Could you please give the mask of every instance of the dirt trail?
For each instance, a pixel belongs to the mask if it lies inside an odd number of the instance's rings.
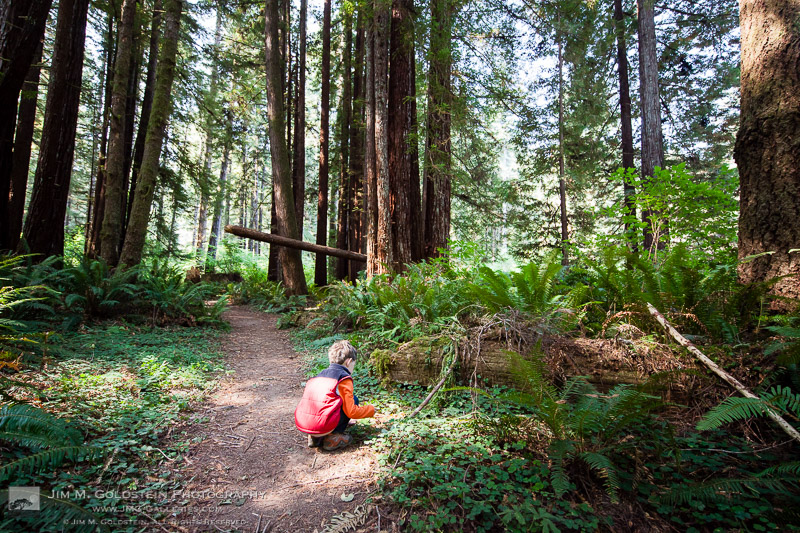
[[[306,437],[294,428],[293,411],[302,394],[301,357],[293,349],[286,333],[276,329],[276,316],[263,314],[244,307],[233,306],[225,314],[233,329],[223,343],[228,368],[235,371],[222,382],[215,393],[191,416],[208,421],[188,426],[188,439],[199,440],[187,452],[183,469],[188,491],[181,503],[187,506],[178,517],[187,531],[311,532],[330,522],[331,518],[344,512],[353,512],[375,488],[376,461],[372,451],[356,442],[344,450],[329,452],[307,448]],[[342,494],[353,495],[352,502],[343,502]]]

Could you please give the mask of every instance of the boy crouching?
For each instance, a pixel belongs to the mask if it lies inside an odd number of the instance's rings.
[[[360,406],[358,399],[354,394],[354,384],[351,375],[356,363],[357,353],[354,347],[346,340],[341,340],[334,343],[328,350],[330,366],[308,381],[302,398],[295,411],[295,420],[298,430],[308,435],[308,447],[317,447],[321,445],[324,450],[331,451],[345,447],[352,441],[352,437],[344,433],[351,420],[373,417],[376,409],[371,405]]]

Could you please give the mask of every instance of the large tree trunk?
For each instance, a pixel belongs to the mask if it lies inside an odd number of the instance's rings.
[[[366,252],[363,236],[364,230],[363,222],[365,218],[364,200],[366,196],[364,192],[364,86],[364,26],[362,12],[358,11],[356,38],[356,58],[353,79],[353,99],[352,121],[350,129],[350,155],[349,160],[351,184],[350,196],[353,203],[350,222],[348,228],[348,249],[362,253]],[[348,275],[351,281],[356,280],[359,271],[366,267],[365,263],[350,262]]]
[[[299,240],[292,186],[292,179],[288,152],[284,135],[285,129],[285,111],[283,107],[283,95],[280,50],[278,46],[278,9],[277,0],[267,0],[265,12],[265,51],[267,75],[267,89],[270,147],[272,166],[272,173],[275,195],[274,204],[276,212],[278,235]],[[289,294],[304,294],[308,292],[303,271],[300,251],[281,247],[279,251],[279,259],[283,282]]]
[[[350,130],[352,121],[351,92],[352,19],[352,13],[344,13],[344,37],[342,85],[341,110],[339,118],[340,134],[340,179],[336,247],[340,249],[348,249],[348,241],[349,227],[352,217],[353,206],[351,182],[352,176],[349,171],[349,152]],[[348,275],[348,260],[339,257],[335,264],[335,278],[343,281]]]
[[[392,269],[397,273],[414,260],[413,248],[419,240],[419,217],[414,208],[419,209],[419,176],[412,176],[412,169],[409,143],[417,140],[409,138],[413,123],[411,100],[412,93],[411,86],[415,64],[413,53],[414,28],[411,11],[413,4],[410,0],[393,0],[389,57],[390,57],[388,108],[392,110],[388,117],[388,154],[390,183],[389,208],[391,215],[391,224],[393,251],[393,260]]]
[[[734,153],[740,177],[739,259],[768,252],[773,253],[738,265],[739,277],[742,283],[760,282],[783,276],[772,288],[772,294],[800,301],[800,183],[800,67],[800,3],[796,0],[740,0],[741,50],[741,120]],[[774,306],[785,311],[798,304],[779,300]]]
[[[638,0],[640,89],[642,124],[642,175],[645,180],[654,178],[654,167],[664,167],[663,141],[658,80],[658,62],[654,16],[654,0]],[[644,225],[644,249],[654,253],[656,247],[663,248],[667,237],[666,222],[662,220],[660,213],[645,208],[642,213]],[[655,235],[652,228],[656,228]]]
[[[25,202],[36,116],[42,53],[41,44],[31,67],[21,94],[14,144],[10,184],[7,224],[7,233],[9,237],[8,249],[12,250],[17,247],[22,229]]]
[[[377,273],[380,266],[377,257],[377,236],[378,216],[376,168],[375,119],[375,27],[374,18],[367,22],[365,45],[366,60],[365,79],[365,154],[364,158],[365,200],[365,245],[367,257],[367,276],[371,277]]]
[[[388,78],[390,9],[388,4],[382,0],[376,0],[374,7],[375,18],[374,39],[374,121],[376,206],[377,229],[374,264],[372,274],[379,274],[391,272],[394,264],[391,221],[390,200],[391,182],[390,175],[388,141],[389,122],[388,103]]]
[[[450,231],[451,189],[451,110],[452,104],[451,81],[452,51],[451,53],[452,9],[451,0],[432,0],[430,5],[432,21],[430,39],[430,45],[427,129],[424,180],[424,253],[426,257],[435,257],[439,255],[439,250],[447,247]]]
[[[63,255],[64,245],[64,224],[72,170],[82,77],[87,16],[89,0],[61,0],[45,110],[45,115],[39,156],[30,205],[23,232],[25,241],[19,245],[35,254],[42,254],[40,258],[55,255]]]
[[[631,104],[628,72],[627,47],[625,37],[625,27],[624,14],[622,6],[622,0],[614,0],[614,14],[616,26],[617,42],[617,55],[620,99],[620,121],[621,133],[622,167],[625,170],[634,168],[634,154],[631,111]],[[635,189],[631,183],[626,178],[623,187],[626,210],[628,216],[636,219],[636,207],[634,199]],[[632,224],[626,221],[624,226],[626,241],[630,241],[630,245],[633,251],[638,250],[638,237],[632,234]]]
[[[17,120],[17,104],[21,90],[37,53],[40,49],[47,17],[53,0],[30,0],[26,1],[0,0],[0,103],[0,183],[0,251],[13,249],[13,245],[19,240],[19,230],[18,213],[9,207],[13,162],[14,137]]]
[[[145,88],[141,107],[139,124],[134,145],[130,185],[123,234],[127,228],[133,203],[135,196],[136,184],[144,152],[144,145],[149,122],[155,88],[155,79],[158,56],[158,48],[160,37],[161,14],[162,8],[161,0],[155,0],[152,17],[147,70],[145,81]]]
[[[295,104],[295,115],[294,146],[292,172],[296,216],[299,234],[302,238],[304,220],[306,156],[305,142],[306,122],[305,98],[306,86],[306,54],[307,0],[301,0],[299,19],[299,32],[298,55],[297,61],[298,69]]]
[[[159,163],[162,147],[171,110],[172,87],[175,73],[181,14],[183,0],[165,0],[165,25],[162,48],[158,59],[153,104],[151,111],[140,172],[137,181],[130,219],[120,257],[119,263],[130,267],[141,262],[155,187],[159,171]]]
[[[327,245],[327,220],[329,177],[329,122],[330,100],[330,37],[331,15],[331,0],[324,0],[322,36],[320,126],[319,180],[316,243],[320,245]],[[327,285],[327,257],[322,254],[317,254],[315,260],[315,285],[320,286]]]
[[[115,266],[119,258],[125,205],[123,185],[124,179],[126,115],[126,105],[130,83],[130,70],[133,52],[133,38],[136,9],[136,0],[125,0],[122,5],[122,12],[119,27],[119,36],[117,58],[115,64],[111,106],[108,152],[106,161],[104,218],[102,223],[100,256],[110,265]]]

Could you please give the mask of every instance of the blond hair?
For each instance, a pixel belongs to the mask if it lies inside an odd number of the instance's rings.
[[[338,364],[343,365],[347,359],[352,359],[354,362],[357,358],[357,351],[348,340],[338,340],[329,348],[328,352],[329,362],[332,364]]]

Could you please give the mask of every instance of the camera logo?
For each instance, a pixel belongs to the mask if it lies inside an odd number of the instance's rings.
[[[10,486],[8,490],[8,509],[12,511],[40,511],[40,491],[39,487]]]

